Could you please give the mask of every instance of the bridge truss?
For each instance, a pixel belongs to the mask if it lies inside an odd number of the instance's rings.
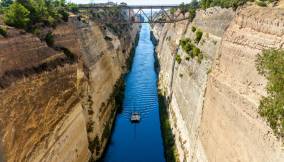
[[[80,6],[79,9],[82,10],[96,11],[100,10],[104,11],[117,9],[128,14],[128,18],[127,20],[119,18],[115,20],[103,20],[105,24],[106,23],[119,23],[117,24],[126,23],[147,23],[151,24],[160,23],[173,23],[185,20],[190,19],[189,15],[183,14],[180,12],[176,13],[172,13],[168,10],[172,9],[176,9],[176,10],[180,7],[177,5],[157,5],[153,6],[145,5],[131,5],[133,6],[125,5],[116,5],[112,6],[106,5],[95,5],[93,6]],[[121,15],[116,15],[119,16]],[[110,21],[112,22],[107,22]]]

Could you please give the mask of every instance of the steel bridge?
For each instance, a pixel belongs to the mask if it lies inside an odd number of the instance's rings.
[[[148,23],[152,24],[159,23],[173,23],[189,19],[189,15],[183,14],[180,12],[176,13],[172,13],[168,11],[171,9],[176,9],[176,11],[179,7],[179,5],[99,5],[95,4],[97,5],[93,5],[79,6],[80,11],[81,10],[91,10],[89,11],[101,10],[105,11],[114,9],[118,9],[127,13],[128,13],[128,20],[124,21],[121,21],[121,19],[114,20],[110,20],[113,21],[108,23]],[[106,22],[109,20],[103,20]]]

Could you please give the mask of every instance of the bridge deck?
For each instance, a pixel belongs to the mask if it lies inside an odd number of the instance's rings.
[[[118,7],[128,9],[162,9],[160,8],[166,9],[173,8],[177,8],[180,6],[178,5],[126,5],[128,6],[124,5],[119,5],[115,6],[111,5],[96,5],[92,6],[79,6],[79,8],[84,9],[90,9],[94,8],[94,9],[98,8],[97,9]]]

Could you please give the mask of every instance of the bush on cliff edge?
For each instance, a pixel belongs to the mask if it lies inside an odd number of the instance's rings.
[[[24,6],[19,3],[16,2],[9,6],[5,13],[4,18],[4,22],[8,25],[13,26],[19,28],[26,28],[30,21],[29,17],[30,13],[31,12],[24,7]]]
[[[267,78],[268,82],[266,89],[268,95],[261,99],[259,107],[259,111],[260,115],[264,117],[267,121],[274,132],[278,137],[284,137],[284,50],[278,50],[273,49],[269,50],[262,51],[262,54],[258,55],[256,62],[257,68],[260,74],[264,75]]]

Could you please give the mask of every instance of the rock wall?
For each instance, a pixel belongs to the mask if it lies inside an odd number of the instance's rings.
[[[265,95],[265,90],[266,80],[257,73],[255,66],[256,55],[263,49],[268,48],[283,48],[283,9],[275,8],[262,8],[254,6],[249,6],[241,8],[236,13],[230,9],[212,8],[202,11],[198,11],[196,16],[193,22],[181,22],[174,24],[160,25],[156,25],[153,30],[154,34],[159,40],[157,51],[160,67],[159,86],[168,100],[169,105],[170,119],[179,155],[180,161],[267,161],[280,161],[284,159],[279,140],[272,135],[270,129],[264,121],[257,113],[257,109],[261,95]],[[191,31],[192,25],[203,31],[203,36],[201,40],[197,45],[202,51],[204,58],[200,64],[194,59],[186,60],[187,55],[179,46],[179,39],[186,38],[195,39],[195,33]],[[182,60],[179,65],[175,60],[176,53],[180,55]]]
[[[255,65],[256,56],[264,49],[271,48],[283,48],[284,40],[284,10],[273,8],[261,8],[252,6],[241,9],[227,30],[220,47],[219,56],[207,83],[207,91],[204,102],[203,113],[200,129],[200,137],[209,161],[237,161],[264,162],[268,161],[273,162],[279,162],[284,160],[284,152],[281,148],[281,142],[273,136],[272,131],[258,114],[258,107],[261,96],[265,95],[266,80],[257,71]]]
[[[0,37],[0,132],[1,138],[5,161],[12,162],[36,161],[61,162],[78,162],[98,159],[102,153],[109,135],[105,129],[110,129],[115,115],[115,93],[121,82],[120,78],[127,70],[127,63],[139,27],[135,25],[120,31],[125,36],[119,37],[106,26],[100,26],[90,19],[86,22],[80,21],[74,16],[69,18],[69,22],[60,24],[57,28],[52,30],[54,37],[54,47],[50,47],[43,41],[33,35],[17,29],[9,28],[7,38]],[[106,39],[107,35],[110,39]]]

